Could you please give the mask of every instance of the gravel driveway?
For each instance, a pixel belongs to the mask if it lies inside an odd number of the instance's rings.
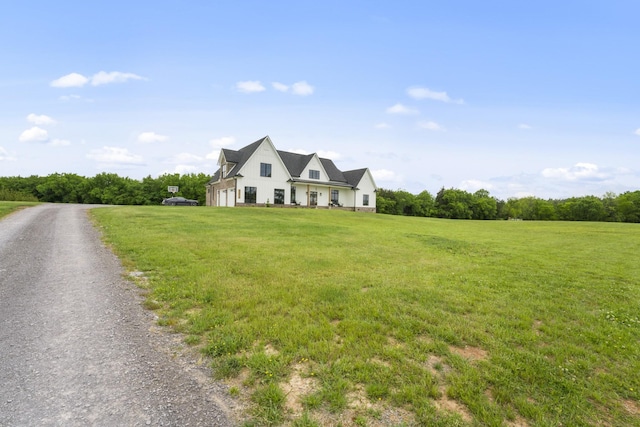
[[[35,426],[46,425],[75,426],[98,425],[102,426],[175,425],[229,426],[233,424],[234,403],[227,396],[224,386],[213,382],[204,366],[200,366],[181,348],[180,339],[155,327],[154,314],[142,308],[138,288],[122,278],[123,271],[118,260],[102,243],[87,217],[87,206],[77,205],[46,204],[26,209],[0,220],[0,426]]]

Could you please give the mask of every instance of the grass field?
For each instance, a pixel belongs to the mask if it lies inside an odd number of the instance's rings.
[[[39,204],[36,202],[24,202],[4,201],[0,201],[0,218],[16,210],[21,209],[25,207],[33,206]]]
[[[369,425],[472,425],[543,426],[567,425],[640,426],[640,227],[636,224],[500,221],[457,221],[316,210],[133,207],[92,210],[106,237],[129,269],[144,271],[149,292],[147,307],[157,310],[161,322],[186,335],[185,341],[210,356],[216,377],[228,380],[230,393],[251,403],[248,425]]]

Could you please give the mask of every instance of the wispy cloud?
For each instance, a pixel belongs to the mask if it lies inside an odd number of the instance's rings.
[[[265,91],[266,89],[260,81],[241,81],[236,83],[236,90],[243,93],[256,93]]]
[[[91,77],[91,85],[96,86],[113,83],[124,83],[130,80],[146,80],[142,77],[133,73],[125,73],[116,71],[110,72],[101,71]]]
[[[338,160],[342,158],[342,154],[338,153],[339,152],[331,151],[319,150],[318,152],[317,150],[317,155],[322,158],[325,158],[333,160]]]
[[[420,128],[432,131],[445,131],[446,129],[436,122],[434,121],[421,121],[417,123]]]
[[[398,103],[388,108],[387,108],[386,112],[390,114],[394,114],[411,115],[419,114],[419,111],[405,106],[402,104]]]
[[[425,87],[414,86],[407,89],[406,91],[409,96],[415,99],[421,100],[424,99],[429,99],[443,102],[447,103],[464,104],[464,99],[453,99],[445,92],[441,92],[433,91]]]
[[[143,143],[147,143],[164,142],[170,139],[169,138],[169,137],[164,135],[158,134],[154,132],[143,132],[138,135],[137,140],[138,142]]]
[[[294,83],[290,86],[279,82],[272,82],[272,87],[279,92],[288,93],[301,96],[307,96],[313,94],[315,90],[313,86],[309,84],[305,81],[301,81]]]
[[[15,161],[16,159],[15,157],[11,156],[7,150],[0,146],[0,161]]]
[[[222,148],[233,145],[236,141],[235,137],[228,136],[224,136],[224,137],[213,139],[209,141],[209,143],[212,147],[217,148]]]
[[[122,165],[139,165],[143,164],[143,160],[142,156],[132,153],[127,148],[108,146],[104,146],[100,149],[95,149],[90,151],[90,153],[85,157],[98,162],[100,166],[105,166],[110,167]]]
[[[533,128],[529,125],[524,123],[522,123],[518,125],[518,128],[522,130],[529,130]]]
[[[397,175],[393,171],[386,169],[375,169],[377,170],[372,170],[371,172],[373,176],[376,181],[381,181],[386,182],[393,181],[397,181],[398,179]]]
[[[67,140],[55,138],[56,139],[51,140],[48,144],[49,145],[56,147],[68,146],[71,145],[71,142]]]
[[[27,120],[32,123],[36,125],[52,125],[57,123],[55,120],[48,116],[44,115],[37,115],[33,113],[32,113],[27,116]]]
[[[636,135],[640,136],[640,128],[639,128],[634,132],[635,134]]]
[[[545,168],[540,174],[545,178],[555,179],[567,181],[586,180],[602,180],[607,179],[609,175],[600,171],[597,165],[589,163],[577,163],[573,166],[568,168]]]
[[[460,189],[473,193],[479,190],[483,189],[488,191],[494,188],[494,185],[488,182],[483,181],[474,179],[468,179],[470,180],[465,180],[460,183]]]
[[[294,95],[305,96],[306,96],[310,95],[314,93],[315,88],[309,84],[305,81],[295,82],[291,87],[291,90]]]
[[[145,80],[145,78],[133,73],[114,71],[111,72],[101,71],[88,78],[80,73],[71,73],[54,80],[50,84],[50,86],[59,88],[82,87],[89,83],[93,86],[97,86],[114,83],[123,83],[132,80]]]
[[[388,129],[392,127],[388,124],[389,123],[383,122],[379,123],[378,122],[375,126],[374,124],[374,128],[379,129]]]
[[[46,142],[50,139],[47,131],[37,126],[33,126],[33,127],[22,132],[19,138],[19,142]]]
[[[289,86],[285,84],[278,82],[272,82],[272,87],[276,90],[282,92],[286,92],[289,90]]]

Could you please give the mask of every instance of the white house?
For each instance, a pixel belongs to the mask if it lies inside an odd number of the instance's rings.
[[[239,150],[221,149],[218,161],[219,168],[207,185],[206,206],[263,206],[286,207],[333,208],[357,211],[376,212],[376,185],[368,168],[340,172],[331,159],[321,158],[316,153],[305,155],[277,150],[268,136],[267,136]]]

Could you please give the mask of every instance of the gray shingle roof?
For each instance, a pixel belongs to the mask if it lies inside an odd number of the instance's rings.
[[[344,177],[345,175],[346,180],[351,186],[356,187],[358,183],[359,183],[367,169],[363,168],[364,169],[360,169],[348,171],[343,172]]]
[[[359,183],[367,168],[343,172],[339,170],[331,159],[320,158],[321,163],[329,178],[329,182],[354,187]],[[311,159],[313,158],[314,154],[301,154],[277,150],[278,155],[279,155],[292,178],[297,182],[302,182],[319,183],[316,181],[301,179],[301,174]],[[230,178],[238,175],[239,172],[247,161],[268,136],[266,136],[238,150],[222,149],[224,155],[226,160],[236,164],[228,173],[226,177]],[[218,169],[211,180],[212,184],[220,179],[220,170]]]

